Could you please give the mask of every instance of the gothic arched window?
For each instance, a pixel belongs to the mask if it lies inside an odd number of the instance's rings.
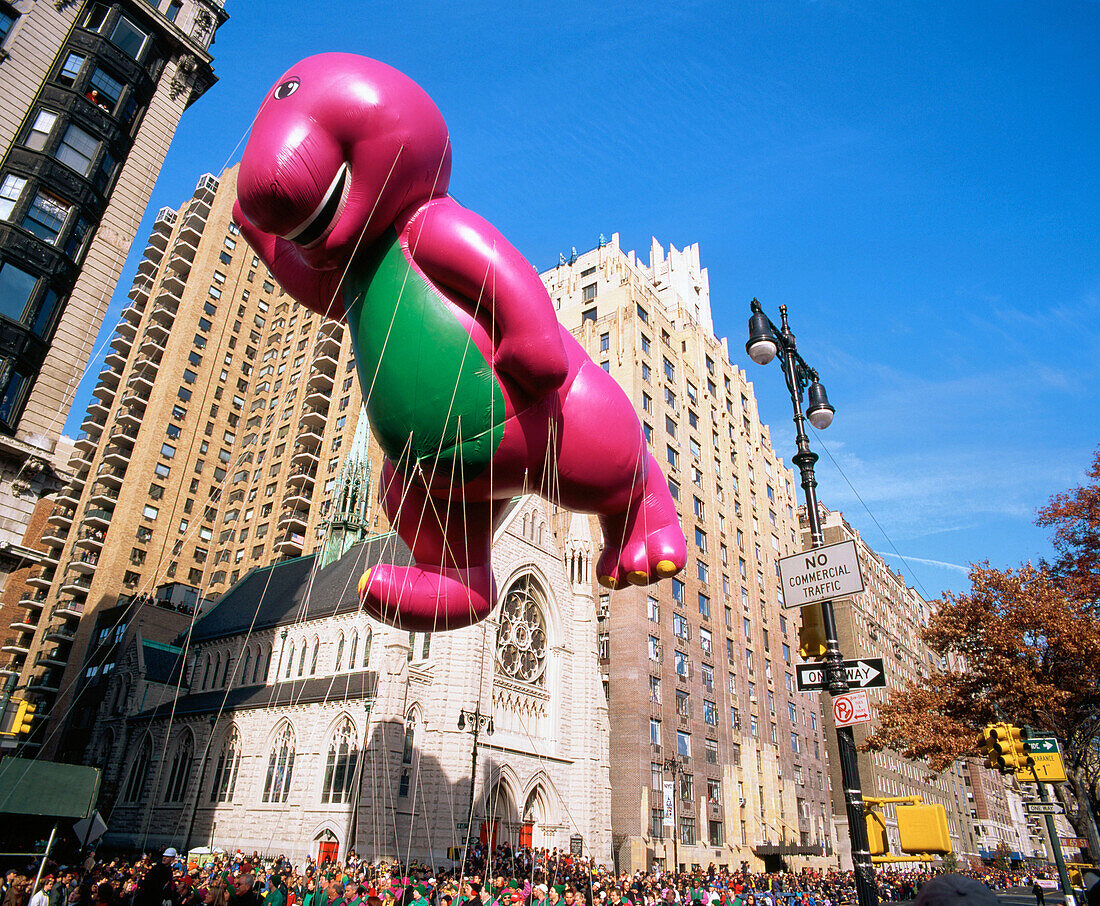
[[[305,671],[305,666],[307,654],[307,643],[303,640],[299,659],[298,670],[298,676],[303,676]]]
[[[544,685],[547,648],[547,638],[544,595],[532,576],[527,575],[517,580],[508,591],[501,606],[499,626],[497,636],[497,668],[509,678],[536,685]]]
[[[243,685],[248,683],[249,679],[249,670],[251,662],[252,653],[250,649],[246,651],[241,674],[241,684]]]
[[[138,754],[132,763],[124,794],[124,800],[128,802],[137,802],[143,794],[146,778],[148,773],[152,755],[152,742],[150,737],[146,735]]]
[[[350,638],[350,645],[349,664],[351,669],[354,669],[356,661],[358,646],[358,636],[357,632],[353,631]]]
[[[295,740],[293,730],[289,723],[284,723],[282,729],[276,736],[270,753],[263,794],[263,802],[285,802],[288,797],[295,759]]]
[[[372,634],[369,629],[365,632],[362,666],[364,669],[368,667],[371,650]]]
[[[293,660],[295,651],[294,644],[291,642],[289,649],[286,665],[285,678],[289,679],[291,675],[293,667]]]
[[[194,747],[192,734],[189,730],[184,733],[175,750],[168,779],[165,795],[165,801],[171,803],[183,801],[190,775],[193,761]]]
[[[337,803],[350,801],[357,770],[359,754],[354,725],[350,719],[345,719],[334,734],[329,746],[321,798],[322,803]]]
[[[342,668],[343,654],[345,641],[344,638],[343,633],[339,633],[335,663],[335,672],[340,672]]]
[[[313,641],[313,648],[309,673],[312,676],[316,675],[319,657],[319,639],[315,637]]]
[[[214,775],[210,796],[210,802],[231,802],[241,758],[241,745],[239,731],[234,727],[230,731],[219,755]]]

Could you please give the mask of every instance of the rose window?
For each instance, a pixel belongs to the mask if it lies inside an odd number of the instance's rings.
[[[530,577],[525,577],[509,590],[501,607],[499,627],[497,637],[497,659],[501,671],[509,677],[523,682],[542,685],[544,681],[547,641],[545,617],[540,594],[536,585]]]

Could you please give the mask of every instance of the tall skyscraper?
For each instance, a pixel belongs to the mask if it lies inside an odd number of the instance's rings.
[[[760,423],[752,386],[713,330],[707,271],[700,267],[698,246],[666,251],[654,240],[647,265],[620,248],[616,234],[610,242],[566,260],[542,276],[560,316],[597,363],[615,377],[638,409],[650,448],[665,469],[688,541],[689,563],[681,577],[646,588],[602,589],[601,661],[611,720],[612,823],[619,866],[625,870],[692,863],[764,866],[822,864],[832,850],[818,696],[794,691],[798,615],[781,608],[776,558],[798,550],[794,476],[772,449],[768,428]],[[666,826],[663,787],[674,782],[673,826]]]
[[[11,570],[40,558],[22,542],[37,498],[57,488],[64,464],[55,450],[63,423],[171,139],[184,110],[214,83],[211,49],[216,29],[227,19],[220,0],[158,0],[154,2],[52,2],[25,0],[0,7],[0,182],[0,587]]]

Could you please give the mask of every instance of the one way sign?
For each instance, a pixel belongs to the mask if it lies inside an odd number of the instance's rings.
[[[857,689],[886,687],[883,658],[867,658],[855,660],[845,660],[843,664],[848,685]],[[821,691],[827,689],[826,669],[824,664],[803,664],[796,665],[798,691]]]

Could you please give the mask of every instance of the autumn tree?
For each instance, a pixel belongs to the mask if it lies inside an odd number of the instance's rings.
[[[1054,543],[1059,557],[1052,563],[1000,571],[985,563],[971,566],[969,593],[945,593],[922,637],[941,658],[941,668],[896,692],[878,709],[879,727],[865,744],[872,749],[888,748],[927,763],[933,771],[941,771],[959,757],[977,754],[976,732],[984,725],[1002,720],[1054,733],[1061,740],[1070,782],[1055,788],[1078,835],[1088,838],[1091,852],[1100,853],[1097,819],[1100,796],[1100,628],[1097,604],[1100,592],[1100,450],[1088,474],[1092,483],[1055,497],[1039,514],[1039,523],[1054,528]]]
[[[1051,540],[1058,554],[1053,563],[1044,564],[1074,598],[1095,608],[1100,607],[1100,448],[1098,448],[1088,473],[1089,483],[1053,497],[1046,507],[1040,508],[1036,524],[1054,529]]]

